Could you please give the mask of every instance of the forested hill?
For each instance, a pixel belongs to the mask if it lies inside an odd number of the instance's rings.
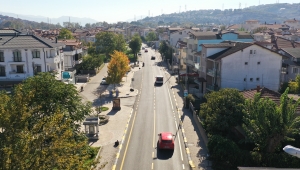
[[[266,22],[269,23],[282,23],[286,20],[295,18],[299,20],[300,18],[300,3],[288,4],[290,3],[277,3],[275,4],[261,5],[248,7],[243,9],[224,9],[223,11],[219,9],[211,10],[202,10],[188,11],[179,13],[165,14],[159,16],[153,17],[148,17],[137,21],[143,23],[148,22],[161,23],[159,24],[168,23],[178,23],[180,24],[185,23],[204,24],[208,23],[223,24],[229,25],[230,24],[236,24],[243,23],[247,20],[253,19],[258,20],[262,23]]]

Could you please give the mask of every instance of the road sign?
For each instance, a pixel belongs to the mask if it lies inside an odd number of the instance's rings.
[[[188,96],[188,91],[186,90],[184,90],[184,97]]]

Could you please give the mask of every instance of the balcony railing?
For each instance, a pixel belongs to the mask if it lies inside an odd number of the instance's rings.
[[[218,86],[208,85],[205,87],[210,91],[218,91],[220,88]]]
[[[218,76],[220,76],[220,74],[217,70],[216,72],[216,69],[208,69],[207,72],[207,74],[213,77]]]
[[[9,74],[25,74],[26,72],[27,71],[20,72],[14,71],[10,71]]]

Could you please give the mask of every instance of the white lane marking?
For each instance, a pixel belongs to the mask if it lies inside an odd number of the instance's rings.
[[[173,109],[173,105],[172,101],[169,90],[167,90],[168,92],[169,98],[171,103],[172,111]]]
[[[183,162],[183,156],[182,152],[181,143],[179,139],[179,135],[178,133],[178,138],[176,139],[178,139],[180,151],[181,159]],[[175,120],[176,130],[178,126],[176,121]]]
[[[184,164],[183,163],[182,166],[184,170],[185,168]]]

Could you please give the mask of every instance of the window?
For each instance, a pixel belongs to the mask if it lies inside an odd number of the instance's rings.
[[[256,54],[256,50],[253,50],[253,54]]]
[[[295,68],[293,68],[293,73],[298,73],[298,68],[293,67]]]
[[[244,81],[246,81],[246,78],[244,78]]]
[[[261,78],[256,78],[256,81],[259,81],[260,79]]]
[[[250,78],[251,83],[253,80],[253,78]]]
[[[22,61],[21,52],[19,51],[14,51],[13,54],[13,58],[14,62],[21,62]]]
[[[0,62],[4,62],[4,52],[0,51]]]
[[[248,65],[248,62],[245,62],[245,65]]]
[[[57,63],[57,68],[60,69],[60,63]]]
[[[48,59],[48,51],[46,51],[46,56]]]
[[[17,67],[17,73],[24,73],[23,66],[24,65],[19,65],[15,66]]]
[[[258,65],[260,65],[260,62],[257,62]]]
[[[32,52],[32,57],[35,58],[40,58],[40,51],[36,50],[35,50],[33,51]]]
[[[5,73],[5,66],[0,66],[0,76],[6,76]]]
[[[34,71],[35,76],[36,75],[40,72],[41,72],[41,66],[40,65],[36,65]]]
[[[250,50],[250,54],[254,53],[252,52],[254,51]]]

